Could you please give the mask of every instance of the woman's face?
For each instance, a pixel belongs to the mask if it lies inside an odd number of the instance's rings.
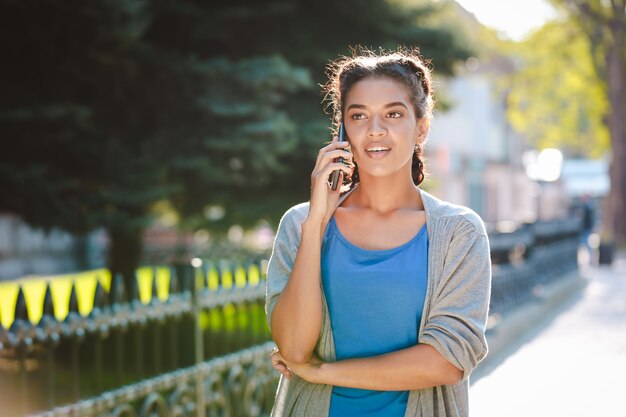
[[[360,178],[368,175],[377,176],[386,176],[406,168],[410,177],[412,157],[415,145],[422,142],[426,135],[428,124],[426,118],[417,119],[408,88],[401,83],[388,77],[367,77],[354,84],[347,94],[345,102],[344,123],[354,159],[358,165]],[[386,151],[375,151],[374,147],[384,147]]]

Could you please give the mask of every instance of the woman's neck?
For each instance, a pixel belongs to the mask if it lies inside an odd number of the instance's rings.
[[[424,209],[419,190],[412,181],[408,182],[402,181],[390,181],[386,179],[377,178],[373,179],[361,179],[354,190],[342,206],[369,210],[382,216],[390,214],[398,210],[422,210]]]

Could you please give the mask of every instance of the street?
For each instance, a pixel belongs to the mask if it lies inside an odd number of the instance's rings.
[[[549,417],[626,416],[624,401],[626,394],[626,259],[623,255],[610,267],[584,269],[582,273],[588,280],[588,285],[583,289],[581,294],[538,323],[508,352],[506,357],[497,367],[474,382],[470,390],[470,410],[473,417],[514,417],[518,416]]]

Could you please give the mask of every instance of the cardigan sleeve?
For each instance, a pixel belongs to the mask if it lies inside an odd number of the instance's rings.
[[[433,301],[419,342],[433,346],[451,363],[463,371],[463,379],[467,378],[478,363],[486,356],[488,349],[485,334],[491,287],[491,263],[488,237],[485,232],[467,222],[460,233],[452,238],[445,256],[442,272],[443,276],[438,287],[434,288]]]
[[[280,220],[271,255],[268,264],[267,270],[265,308],[267,324],[271,332],[271,316],[279,296],[285,287],[290,276],[298,249],[301,231],[296,218],[295,208],[291,208],[283,216]]]

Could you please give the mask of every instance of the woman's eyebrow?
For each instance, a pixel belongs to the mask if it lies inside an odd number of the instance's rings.
[[[382,108],[387,108],[397,106],[401,106],[407,109],[408,111],[408,108],[404,103],[400,102],[392,102],[387,104]],[[352,105],[348,106],[347,110],[349,110],[353,108],[360,109],[364,109],[368,108],[364,105],[358,104],[350,104]]]

